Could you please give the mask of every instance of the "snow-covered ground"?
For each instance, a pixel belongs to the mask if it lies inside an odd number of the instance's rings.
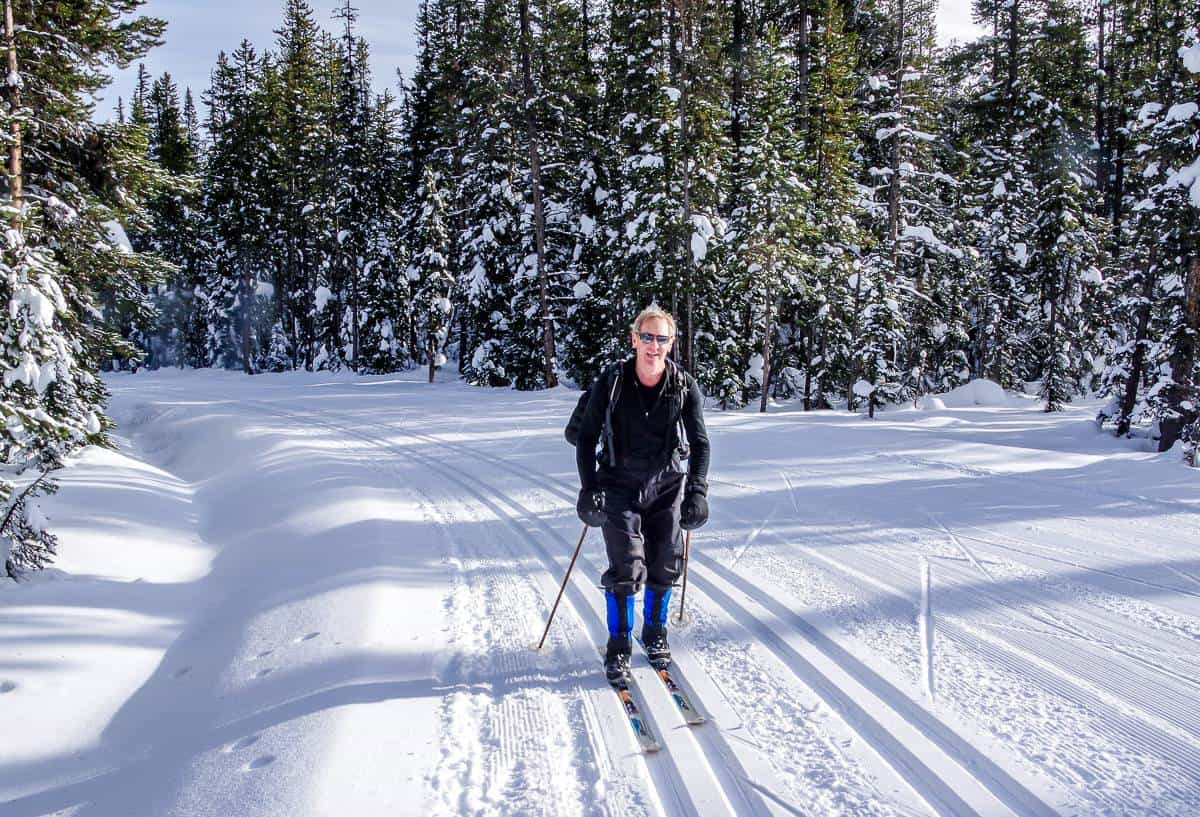
[[[120,451],[88,450],[62,476],[62,492],[44,504],[62,544],[58,568],[24,585],[0,584],[0,814],[117,816],[368,815],[1143,815],[1195,817],[1200,805],[1200,472],[1095,431],[1090,404],[1049,416],[1017,397],[977,408],[961,395],[868,420],[839,412],[708,413],[713,449],[711,522],[693,537],[685,625],[672,631],[679,673],[710,722],[688,728],[642,658],[634,662],[663,751],[643,756],[598,666],[604,628],[599,534],[591,531],[545,650],[532,651],[582,527],[574,515],[574,456],[560,433],[576,395],[564,389],[535,394],[421,382],[421,372],[385,377],[147,372],[111,378]],[[931,570],[932,672],[923,669],[921,566]]]

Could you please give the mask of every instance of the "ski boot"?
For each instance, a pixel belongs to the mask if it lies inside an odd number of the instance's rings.
[[[610,684],[617,686],[628,682],[630,677],[631,643],[630,636],[610,636],[607,646],[604,664],[606,677]]]
[[[604,661],[605,673],[610,684],[617,686],[628,682],[630,675],[630,662],[632,647],[631,636],[634,611],[634,596],[607,591],[606,595],[609,636]]]

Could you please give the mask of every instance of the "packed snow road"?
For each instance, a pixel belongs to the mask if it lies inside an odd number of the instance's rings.
[[[371,378],[159,372],[111,378],[120,451],[90,450],[72,464],[46,508],[61,539],[59,569],[0,593],[0,815],[181,816],[251,815],[943,815],[950,816],[1197,815],[1200,798],[1200,473],[1093,430],[1090,405],[1047,416],[1033,403],[886,412],[873,422],[840,412],[710,412],[712,521],[693,536],[685,624],[672,630],[677,676],[708,721],[689,727],[642,655],[633,662],[645,712],[663,750],[644,755],[599,665],[605,635],[600,534],[590,532],[544,651],[536,643],[579,535],[573,453],[561,437],[574,392],[521,393],[421,382],[420,373]],[[922,566],[932,578],[923,612]]]

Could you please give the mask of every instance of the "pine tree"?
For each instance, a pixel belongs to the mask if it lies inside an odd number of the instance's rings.
[[[205,205],[215,242],[211,281],[206,288],[216,312],[210,319],[213,358],[226,367],[240,366],[248,375],[257,372],[259,353],[269,348],[271,328],[269,305],[262,302],[258,275],[267,253],[269,176],[268,158],[261,149],[266,137],[267,108],[258,80],[270,67],[248,41],[243,41],[230,60],[220,55],[209,95],[210,105],[209,130],[212,140],[204,181]]]
[[[771,381],[773,348],[780,302],[809,287],[802,257],[810,196],[799,177],[801,146],[788,110],[790,65],[774,27],[768,27],[763,37],[749,44],[746,110],[742,147],[741,169],[745,180],[737,209],[732,213],[728,237],[737,289],[745,294],[751,305],[760,364],[753,367],[761,373],[750,386],[760,395],[760,411],[765,411]]]
[[[412,254],[406,273],[413,286],[413,328],[423,339],[423,355],[428,368],[429,383],[434,382],[436,370],[446,364],[445,349],[453,319],[454,278],[449,269],[449,231],[446,221],[446,206],[439,179],[431,166],[426,165],[422,185],[415,191],[414,200],[422,204],[407,226]]]
[[[0,124],[8,139],[4,170],[10,184],[0,199],[0,211],[10,226],[0,244],[0,280],[8,306],[1,312],[5,377],[0,410],[4,415],[0,472],[0,537],[8,575],[43,566],[53,554],[54,538],[32,499],[55,485],[46,474],[61,466],[64,456],[86,443],[104,443],[106,389],[95,373],[101,360],[135,353],[121,338],[113,319],[117,307],[140,302],[142,289],[166,268],[159,260],[134,251],[121,241],[123,224],[135,229],[145,225],[144,199],[167,181],[146,161],[145,127],[93,123],[93,95],[110,81],[101,68],[109,64],[128,65],[158,43],[165,24],[161,20],[135,15],[141,2],[85,2],[66,4],[5,4],[13,25],[6,28],[6,49],[10,60]],[[53,29],[53,39],[31,34]],[[101,314],[98,303],[111,307]]]
[[[1200,438],[1200,355],[1197,348],[1200,335],[1200,123],[1200,39],[1195,28],[1178,27],[1174,44],[1163,56],[1151,85],[1156,95],[1144,107],[1139,135],[1144,141],[1145,178],[1150,182],[1147,198],[1139,204],[1137,233],[1152,247],[1152,269],[1148,271],[1160,288],[1155,306],[1157,339],[1149,355],[1155,379],[1145,396],[1147,414],[1157,423],[1159,451],[1166,451],[1182,438],[1185,460],[1194,465]]]

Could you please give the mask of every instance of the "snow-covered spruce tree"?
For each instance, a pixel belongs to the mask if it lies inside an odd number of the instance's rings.
[[[857,49],[856,38],[846,30],[841,6],[834,0],[825,0],[814,7],[810,20],[802,24],[798,46],[801,96],[797,108],[804,116],[799,122],[804,137],[804,179],[813,196],[804,251],[813,267],[808,286],[797,290],[794,298],[784,302],[780,320],[787,328],[788,345],[782,349],[783,363],[794,368],[806,410],[827,407],[849,368],[848,308],[850,300],[847,284],[857,266],[863,237],[854,217],[860,196],[855,179],[859,166],[855,156],[856,134],[861,116],[853,96],[857,83],[854,73]]]
[[[471,61],[463,79],[465,93],[460,142],[462,175],[459,185],[461,200],[471,215],[460,238],[459,287],[462,298],[459,315],[462,372],[468,383],[483,386],[511,386],[514,378],[510,357],[514,345],[509,339],[514,302],[515,277],[523,272],[518,235],[523,204],[521,190],[524,181],[513,177],[520,164],[518,139],[524,116],[518,95],[520,83],[513,49],[518,36],[515,5],[511,0],[488,0],[483,4],[480,24],[470,37]]]
[[[33,500],[38,493],[54,488],[48,473],[61,466],[64,457],[86,443],[103,443],[105,386],[94,374],[100,361],[134,353],[112,324],[100,319],[99,303],[115,306],[139,301],[141,292],[166,266],[117,242],[121,222],[133,228],[144,226],[144,201],[165,180],[146,159],[144,129],[94,124],[92,94],[108,84],[103,65],[127,66],[157,43],[165,24],[159,19],[134,16],[141,2],[84,2],[68,4],[10,4],[13,26],[6,30],[5,51],[18,67],[9,71],[0,108],[0,129],[6,134],[5,173],[9,184],[0,199],[0,216],[7,226],[0,247],[0,283],[7,306],[0,314],[4,379],[0,409],[4,416],[0,468],[0,532],[7,575],[46,565],[55,542]]]
[[[208,128],[212,140],[204,177],[205,211],[214,240],[213,266],[206,289],[211,299],[210,338],[214,360],[227,368],[241,367],[248,375],[256,372],[258,355],[270,349],[271,325],[270,304],[262,295],[259,273],[264,269],[268,234],[269,156],[262,150],[266,136],[266,104],[258,80],[266,67],[249,42],[244,40],[230,60],[220,54],[209,94],[210,114]]]
[[[188,357],[187,340],[195,306],[195,288],[201,282],[199,275],[201,239],[196,180],[194,176],[198,169],[196,135],[189,131],[176,86],[169,73],[165,73],[153,83],[147,101],[150,157],[177,182],[148,201],[151,230],[131,236],[135,248],[153,252],[177,265],[165,281],[154,286],[152,293],[157,319],[145,340],[146,366],[184,366]]]
[[[588,380],[579,373],[572,339],[576,309],[587,305],[590,299],[577,296],[589,288],[602,246],[597,225],[600,209],[596,199],[604,140],[596,62],[591,52],[597,48],[603,28],[596,19],[602,7],[561,0],[535,0],[528,6],[531,35],[531,72],[534,101],[526,127],[532,122],[539,135],[539,176],[543,193],[545,234],[544,268],[558,369],[574,379]],[[522,219],[524,243],[536,250],[535,215],[528,206],[533,187],[526,184],[527,200]],[[546,347],[544,325],[530,326],[537,333],[541,358],[536,363],[544,365]],[[527,135],[523,155],[529,156]]]
[[[307,0],[285,0],[282,25],[277,31],[276,52],[269,96],[268,132],[259,149],[267,149],[276,188],[272,195],[270,254],[278,320],[287,338],[293,365],[313,369],[318,343],[314,296],[317,286],[317,270],[322,258],[319,240],[323,227],[324,184],[331,140],[328,110],[331,96],[326,70],[329,55],[320,54],[319,29]]]
[[[371,108],[370,78],[367,43],[354,35],[354,24],[357,18],[356,10],[346,1],[337,13],[344,20],[344,31],[337,54],[339,66],[334,125],[332,176],[329,180],[332,191],[332,208],[334,241],[331,262],[331,288],[344,308],[341,314],[332,315],[331,338],[326,342],[331,354],[339,354],[350,369],[360,369],[360,330],[367,317],[364,308],[364,271],[373,220],[378,212],[373,209],[371,186],[377,182],[368,163]]]
[[[676,173],[682,159],[678,134],[678,105],[682,92],[670,84],[670,40],[664,4],[614,0],[611,7],[611,46],[606,67],[608,100],[616,115],[616,157],[604,215],[608,238],[606,272],[619,286],[614,305],[618,314],[630,316],[653,301],[670,310],[678,311],[678,297],[684,290],[691,267],[690,225],[683,223],[684,205]]]
[[[446,364],[445,350],[453,320],[453,301],[455,280],[449,268],[449,246],[445,199],[440,188],[440,181],[431,165],[427,164],[424,170],[424,179],[412,198],[421,204],[405,227],[412,252],[406,273],[414,291],[413,300],[414,325],[422,340],[424,357],[428,367],[429,383],[434,382],[436,370]]]
[[[367,240],[363,290],[364,323],[360,333],[362,354],[360,371],[382,373],[402,369],[410,363],[408,343],[411,295],[405,269],[409,254],[401,226],[403,170],[402,163],[400,114],[390,93],[386,92],[376,98],[373,108],[367,146],[369,168],[374,177],[368,188],[371,219]]]
[[[566,313],[580,278],[576,265],[593,233],[584,235],[584,218],[590,209],[582,199],[594,190],[591,175],[592,146],[581,113],[595,108],[595,93],[580,14],[575,4],[558,0],[518,0],[521,127],[518,134],[523,201],[517,234],[519,266],[517,270],[509,331],[508,367],[517,388],[541,388],[557,385]]]
[[[1029,351],[1022,367],[1022,379],[1040,381],[1047,411],[1054,411],[1078,393],[1092,366],[1093,349],[1088,347],[1098,328],[1093,323],[1099,316],[1085,313],[1085,306],[1097,303],[1095,298],[1085,298],[1084,289],[1101,285],[1103,226],[1091,210],[1083,187],[1094,187],[1087,155],[1088,75],[1088,49],[1080,10],[1058,0],[1048,0],[1046,17],[1041,26],[1029,72],[1031,84],[1037,91],[1028,95],[1027,117],[1029,164],[1037,192],[1032,211],[1028,290],[1033,297],[1023,319],[1022,335],[1028,338]]]
[[[771,383],[773,348],[780,302],[808,288],[808,273],[802,255],[811,197],[800,178],[801,146],[788,109],[791,69],[789,55],[781,48],[777,28],[768,25],[762,37],[750,43],[747,100],[740,166],[744,181],[738,207],[731,215],[727,237],[736,288],[747,296],[754,319],[757,357],[749,389],[760,396],[760,411],[765,411]]]
[[[1142,127],[1137,134],[1145,146],[1143,176],[1149,180],[1148,196],[1136,207],[1136,234],[1150,246],[1153,279],[1158,283],[1154,325],[1158,331],[1148,356],[1155,379],[1144,397],[1148,417],[1158,424],[1158,449],[1165,452],[1182,439],[1185,460],[1195,466],[1200,437],[1200,300],[1200,36],[1195,27],[1180,31],[1179,45],[1165,53],[1153,82],[1154,97],[1143,108]]]
[[[882,281],[890,286],[891,298],[900,303],[907,329],[892,368],[898,385],[891,393],[893,399],[912,398],[937,387],[939,362],[948,355],[939,349],[947,335],[946,300],[932,296],[943,287],[945,277],[954,273],[961,250],[951,244],[954,232],[951,203],[956,193],[954,180],[942,169],[946,154],[941,136],[937,133],[935,113],[944,107],[945,90],[936,71],[934,4],[924,0],[893,0],[885,7],[888,33],[883,62],[868,79],[865,94],[868,128],[864,138],[864,159],[883,164],[867,167],[864,183],[871,192],[869,209],[870,227],[876,242],[869,265],[887,271]]]
[[[564,281],[570,295],[565,308],[565,334],[559,346],[564,371],[578,384],[589,385],[605,364],[620,357],[623,349],[614,346],[614,327],[620,335],[622,317],[613,306],[613,282],[603,275],[608,234],[603,222],[615,147],[605,136],[615,128],[611,107],[602,104],[600,68],[607,54],[610,29],[605,23],[606,7],[584,2],[567,37],[556,38],[565,44],[548,68],[558,68],[562,81],[550,81],[569,88],[567,96],[571,103],[565,152],[574,156],[572,172],[577,184],[569,201],[574,201],[576,246],[572,250],[570,271]]]
[[[605,64],[606,105],[612,123],[614,152],[604,196],[605,272],[617,292],[609,303],[616,314],[626,318],[654,300],[682,318],[685,351],[693,344],[702,347],[701,335],[720,335],[723,341],[744,324],[723,321],[706,306],[719,299],[719,259],[721,173],[727,150],[717,47],[711,38],[726,15],[715,5],[688,3],[672,9],[622,0],[612,5],[608,59]],[[716,371],[692,363],[703,386],[711,391],[721,378]],[[706,314],[687,316],[688,303]],[[609,330],[620,336],[623,325]],[[698,347],[693,354],[702,359],[703,351]]]
[[[1017,387],[1026,372],[1025,304],[1038,297],[1029,287],[1028,262],[1032,251],[1033,205],[1038,196],[1031,166],[1028,121],[1033,118],[1039,95],[1030,80],[1030,66],[1034,58],[1033,44],[1044,17],[1041,0],[975,0],[976,18],[990,22],[995,33],[991,38],[972,44],[967,53],[975,59],[976,74],[972,91],[973,163],[966,181],[972,198],[972,231],[967,240],[977,249],[984,275],[984,288],[976,294],[971,360],[974,376],[988,377],[1006,387]]]

